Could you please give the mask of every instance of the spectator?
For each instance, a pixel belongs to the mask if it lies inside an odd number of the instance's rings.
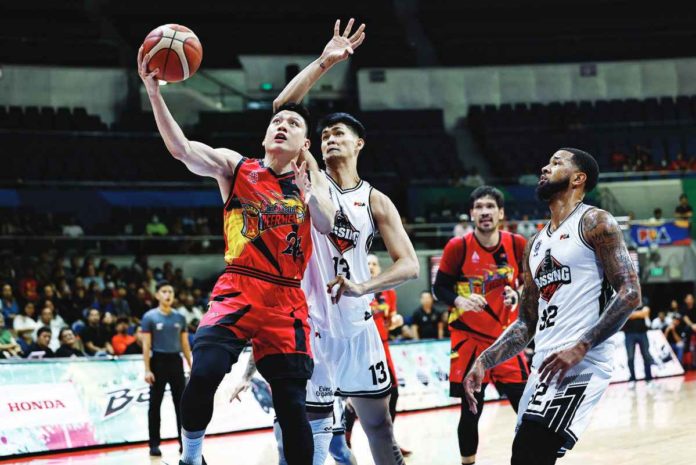
[[[110,289],[105,289],[100,292],[96,302],[94,303],[93,307],[98,309],[102,313],[108,312],[115,313],[113,301],[113,291]]]
[[[166,225],[160,221],[157,215],[153,215],[151,220],[146,226],[145,234],[149,236],[164,236],[168,234],[168,230]]]
[[[667,315],[665,311],[660,311],[655,319],[651,322],[651,329],[656,330],[664,331],[670,325],[671,321],[667,319]]]
[[[453,237],[462,237],[468,233],[473,231],[473,227],[469,221],[469,216],[466,214],[460,214],[459,217],[459,222],[455,226],[453,230]]]
[[[115,329],[116,319],[112,312],[107,311],[102,314],[101,323],[105,330],[107,335],[109,342],[115,333]]]
[[[51,329],[47,327],[41,327],[38,331],[36,342],[32,343],[25,352],[27,358],[50,358],[54,357],[54,353],[49,346],[51,339]]]
[[[676,355],[680,364],[684,365],[684,351],[685,347],[684,334],[686,331],[686,325],[683,321],[680,316],[676,316],[664,330],[664,334],[670,346]]]
[[[84,286],[88,289],[94,291],[93,285],[95,282],[97,286],[96,290],[102,291],[101,290],[105,289],[105,284],[103,278],[100,276],[98,276],[94,265],[90,263],[87,266],[85,270],[85,276],[83,279]]]
[[[135,341],[128,345],[124,353],[126,355],[134,355],[143,353],[143,337],[141,325],[137,325],[134,333]]]
[[[13,325],[16,336],[26,343],[25,347],[29,345],[33,342],[32,336],[39,325],[35,319],[36,315],[35,304],[32,302],[27,302],[20,313],[14,318]]]
[[[676,171],[686,171],[689,167],[689,163],[685,158],[683,153],[679,152],[676,156],[675,160],[672,161],[669,166],[669,170]]]
[[[177,312],[185,317],[188,326],[193,320],[201,320],[203,316],[203,311],[199,306],[195,305],[195,301],[193,295],[187,292],[185,293],[180,293],[182,300],[182,305],[176,309]]]
[[[135,342],[136,338],[133,336],[128,334],[127,332],[129,324],[128,319],[124,317],[119,317],[116,321],[116,325],[115,330],[116,334],[112,337],[111,341],[115,356],[116,355],[123,355],[129,345]]]
[[[101,317],[99,310],[93,308],[88,311],[87,324],[82,331],[81,337],[85,347],[86,354],[91,356],[104,353],[113,354],[113,349],[109,340],[110,339],[107,331],[101,323],[100,321]]]
[[[72,329],[65,327],[60,330],[59,336],[60,346],[55,353],[55,357],[69,358],[76,357],[84,357],[84,354],[80,347],[79,340],[76,338]]]
[[[64,320],[58,315],[56,315],[54,310],[51,307],[47,306],[42,309],[37,324],[40,326],[36,328],[34,339],[38,339],[38,330],[42,327],[47,327],[51,329],[52,337],[49,346],[53,351],[57,350],[60,345],[58,337],[60,329],[66,326]]]
[[[684,305],[680,311],[680,315],[685,324],[684,339],[685,345],[688,345],[691,355],[691,368],[696,367],[696,341],[694,341],[694,337],[696,334],[696,309],[694,306],[694,294],[687,294],[684,299]]]
[[[650,383],[652,380],[651,366],[653,363],[649,350],[649,342],[647,336],[647,328],[646,320],[649,316],[650,310],[647,305],[639,309],[633,311],[624,326],[623,330],[625,334],[625,343],[627,354],[627,360],[630,376],[629,382],[635,385],[636,380],[634,366],[635,345],[638,344],[644,364],[645,380]]]
[[[25,273],[24,277],[19,283],[19,288],[20,296],[26,301],[35,302],[39,299],[38,288],[38,282],[35,277],[33,268],[28,268]]]
[[[395,314],[392,318],[392,325],[389,331],[389,337],[390,341],[410,340],[414,339],[413,333],[409,325],[405,324],[404,319],[401,314]]]
[[[2,290],[0,298],[0,310],[2,310],[2,314],[9,324],[13,321],[15,317],[19,312],[19,306],[16,299],[14,298],[12,286],[9,284],[5,284],[2,286]]]
[[[433,307],[434,303],[433,297],[430,291],[422,291],[420,299],[421,307],[412,314],[412,328],[414,339],[443,339],[444,326],[442,321],[440,312],[435,311]]]
[[[663,213],[661,208],[655,208],[653,213],[653,217],[649,218],[649,222],[656,223],[662,223],[664,220],[662,215]]]
[[[0,318],[0,358],[11,358],[18,357],[22,355],[22,349],[13,336],[10,330],[5,327],[5,322],[4,318]]]
[[[688,200],[687,195],[682,193],[679,198],[679,204],[676,206],[674,214],[676,219],[691,220],[693,214],[693,210],[689,203],[688,204]]]
[[[62,225],[62,235],[73,238],[84,236],[84,231],[81,225],[77,221],[75,217],[71,217],[69,221],[64,225]]]
[[[468,175],[463,179],[463,185],[469,187],[477,187],[481,186],[485,184],[485,180],[483,178],[479,173],[477,168],[473,167]]]
[[[123,286],[119,286],[116,292],[116,296],[113,301],[113,308],[114,314],[118,317],[123,317],[130,318],[131,314],[130,308],[129,304],[127,300],[127,289]]]
[[[525,214],[522,216],[522,220],[518,224],[516,232],[521,235],[528,239],[535,235],[537,232],[537,228],[535,223],[529,220],[529,216]]]

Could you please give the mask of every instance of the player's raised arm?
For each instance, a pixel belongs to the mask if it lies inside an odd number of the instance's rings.
[[[342,35],[340,31],[340,20],[336,21],[332,38],[325,47],[320,57],[315,60],[292,79],[273,102],[273,109],[274,113],[282,105],[290,102],[299,103],[318,80],[335,64],[345,60],[361,45],[365,37],[365,23],[361,25],[354,34],[350,35],[355,20],[351,17]]]
[[[161,95],[158,82],[155,76],[159,70],[155,69],[148,74],[147,67],[150,56],[144,55],[142,46],[138,54],[138,72],[145,85],[159,131],[167,148],[173,157],[183,162],[192,173],[199,175],[215,178],[219,183],[223,199],[228,198],[231,176],[242,157],[240,154],[228,149],[215,149],[203,143],[188,140],[168,109]]]
[[[520,300],[518,317],[493,344],[478,357],[464,380],[465,397],[471,412],[475,414],[477,410],[477,402],[473,393],[480,391],[485,371],[492,368],[516,355],[528,345],[535,335],[538,316],[538,304],[540,292],[534,280],[528,264],[529,256],[533,241],[529,241],[525,249],[523,263],[523,269],[524,291],[521,296]]]

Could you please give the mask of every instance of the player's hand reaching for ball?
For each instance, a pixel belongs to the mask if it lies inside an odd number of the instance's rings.
[[[350,35],[355,20],[351,17],[342,35],[340,32],[340,20],[337,20],[334,27],[334,33],[332,38],[327,44],[320,58],[320,64],[322,68],[327,69],[337,63],[345,60],[354,53],[355,49],[361,45],[365,38],[365,24],[361,24],[354,34]]]
[[[463,384],[465,399],[471,413],[475,415],[477,414],[478,406],[478,402],[475,395],[481,391],[483,381],[485,374],[485,370],[482,363],[477,359],[464,379]]]
[[[143,47],[142,45],[138,52],[137,63],[139,75],[145,85],[148,95],[151,95],[159,90],[159,83],[155,76],[156,76],[159,71],[159,67],[151,71],[153,72],[148,72],[147,69],[150,58],[150,54],[144,54]]]
[[[456,308],[461,312],[473,311],[474,312],[479,312],[483,310],[487,304],[486,299],[482,296],[478,294],[472,294],[467,297],[459,296],[455,299],[454,303]]]
[[[334,304],[338,303],[340,299],[343,295],[347,296],[356,297],[362,296],[364,293],[362,286],[351,281],[342,275],[339,275],[327,284],[327,291],[332,297],[332,303]]]

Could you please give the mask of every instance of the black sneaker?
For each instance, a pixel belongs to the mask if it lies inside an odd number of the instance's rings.
[[[155,457],[161,457],[162,455],[162,453],[159,447],[157,446],[153,446],[155,447],[150,447],[149,455]]]
[[[180,460],[179,463],[179,465],[190,465],[188,464],[182,460]],[[202,465],[207,465],[204,458],[202,456]]]

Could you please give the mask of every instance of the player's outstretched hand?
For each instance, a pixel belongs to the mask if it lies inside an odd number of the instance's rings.
[[[311,197],[312,193],[312,185],[308,174],[306,161],[302,161],[299,167],[296,162],[292,160],[291,164],[293,171],[295,175],[295,183],[299,189],[302,199],[304,203],[308,203]]]
[[[155,92],[159,89],[159,83],[155,76],[159,73],[159,68],[154,69],[153,71],[148,73],[147,68],[150,59],[150,55],[143,52],[143,46],[141,46],[138,52],[137,63],[139,75],[143,82],[149,95]]]
[[[553,354],[545,359],[539,368],[540,380],[548,384],[552,382],[553,378],[558,374],[558,384],[560,384],[569,370],[583,359],[588,349],[582,344],[577,344],[569,348]]]
[[[332,38],[327,44],[321,56],[320,62],[322,67],[327,69],[339,62],[347,59],[361,45],[365,38],[365,23],[361,24],[354,34],[350,35],[355,20],[351,17],[342,35],[340,32],[340,20],[337,20],[334,26],[334,33]]]
[[[482,382],[485,375],[485,371],[483,366],[479,360],[477,359],[463,381],[465,399],[468,405],[470,412],[476,416],[478,409],[477,405],[478,403],[475,397],[475,393],[480,393],[482,386]]]
[[[249,380],[243,380],[240,384],[236,386],[234,390],[232,392],[230,398],[230,402],[233,402],[235,399],[241,402],[240,394],[245,391],[248,390],[251,384]]]
[[[461,311],[468,311],[479,312],[483,310],[487,304],[486,299],[482,296],[478,294],[472,294],[467,297],[459,296],[455,299],[454,303],[456,308]]]
[[[519,300],[519,296],[516,290],[510,286],[505,286],[504,291],[504,305],[509,308],[514,307]]]
[[[357,297],[363,295],[362,286],[351,281],[342,275],[339,275],[327,284],[327,291],[332,297],[332,303],[337,304],[343,295]]]

